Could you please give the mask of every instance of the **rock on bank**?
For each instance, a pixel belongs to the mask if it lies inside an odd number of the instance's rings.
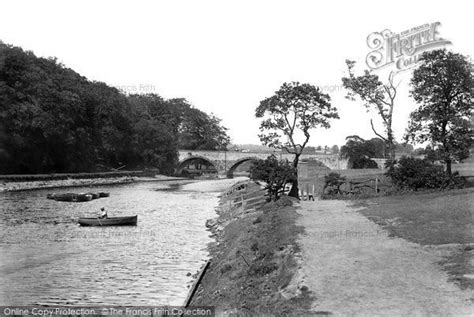
[[[247,186],[243,191],[235,191],[222,195],[218,212],[218,218],[207,223],[217,240],[210,247],[212,261],[190,305],[206,305],[215,306],[217,315],[252,314],[258,313],[276,315],[286,314],[297,315],[305,315],[312,303],[306,287],[299,287],[291,283],[299,268],[294,256],[299,251],[296,242],[297,237],[301,230],[295,223],[297,215],[291,199],[284,197],[275,203],[269,203],[260,208],[256,209],[234,202],[246,197],[253,201],[264,198],[260,187],[254,184]]]

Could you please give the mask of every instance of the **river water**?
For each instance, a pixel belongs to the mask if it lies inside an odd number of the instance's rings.
[[[110,197],[81,203],[61,202],[46,199],[46,195],[53,190],[39,190],[18,192],[0,193],[0,305],[28,305],[32,304],[63,305],[182,305],[188,291],[188,286],[192,278],[187,272],[195,273],[207,258],[206,244],[212,241],[205,227],[205,220],[214,217],[218,193],[204,193],[168,188],[166,183],[140,183],[128,185],[116,185],[108,187],[63,189],[53,191],[57,193],[72,192],[110,192]],[[101,207],[106,207],[110,216],[138,215],[138,225],[134,227],[79,227],[76,220],[81,216],[96,216]]]

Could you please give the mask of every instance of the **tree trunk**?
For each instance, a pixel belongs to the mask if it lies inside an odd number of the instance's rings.
[[[390,160],[395,160],[395,148],[393,134],[393,132],[390,125],[388,128],[387,126],[387,141],[389,153],[389,156]]]
[[[442,124],[442,140],[444,156],[444,160],[446,164],[446,172],[450,178],[452,174],[451,163],[452,165],[452,160],[450,155],[450,151],[448,150],[449,144],[446,137],[447,135],[446,129],[447,125],[447,121],[445,120]]]
[[[451,159],[446,159],[445,164],[446,162],[446,172],[450,178],[452,175],[452,163]]]
[[[288,196],[297,198],[299,199],[298,187],[298,183],[297,179],[293,181],[293,184],[291,189],[288,195]]]
[[[301,154],[296,154],[293,162],[293,166],[295,169],[295,179],[294,179],[292,187],[288,195],[288,196],[297,198],[299,199],[298,180],[298,164],[299,158]]]

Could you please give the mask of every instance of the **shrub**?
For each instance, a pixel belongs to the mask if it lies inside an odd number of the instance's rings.
[[[329,195],[336,194],[341,194],[340,186],[344,183],[346,179],[338,173],[332,172],[325,176],[325,184],[323,190],[323,194],[326,194],[325,191],[327,187],[328,189],[327,195],[328,193]]]
[[[355,169],[363,169],[378,168],[378,167],[377,163],[373,160],[369,158],[362,157],[357,159],[352,162],[352,168]]]
[[[388,161],[386,164],[387,170],[386,175],[390,177],[394,185],[401,189],[411,189],[409,190],[444,188],[458,188],[464,186],[464,178],[460,177],[458,173],[454,173],[451,177],[445,172],[442,166],[436,165],[425,159],[421,159],[410,157],[402,157],[398,160]]]
[[[275,201],[278,200],[283,193],[286,184],[294,181],[296,173],[295,168],[286,160],[278,160],[275,155],[271,155],[264,160],[257,160],[250,169],[250,179],[257,181],[262,181],[266,183],[265,189],[267,189],[269,198]]]

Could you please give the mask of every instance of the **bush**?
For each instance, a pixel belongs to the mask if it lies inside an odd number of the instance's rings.
[[[277,201],[283,193],[286,184],[294,181],[296,173],[295,168],[286,160],[278,160],[275,155],[271,155],[264,160],[257,160],[250,169],[250,179],[256,181],[262,181],[266,183],[265,187],[268,192],[268,197],[272,200]]]
[[[357,159],[352,162],[352,169],[363,169],[378,168],[378,164],[373,160],[369,158],[362,157]]]
[[[450,176],[445,172],[442,166],[436,165],[425,159],[421,159],[410,157],[402,157],[398,160],[388,161],[385,166],[389,168],[385,175],[391,178],[393,184],[401,189],[408,189],[412,190],[425,189],[459,188],[464,186],[465,180],[456,173]]]
[[[326,194],[325,190],[328,189],[328,190],[327,194],[331,195],[336,194],[341,194],[340,186],[344,183],[346,179],[338,173],[332,172],[325,176],[325,184],[323,190],[323,194]]]

